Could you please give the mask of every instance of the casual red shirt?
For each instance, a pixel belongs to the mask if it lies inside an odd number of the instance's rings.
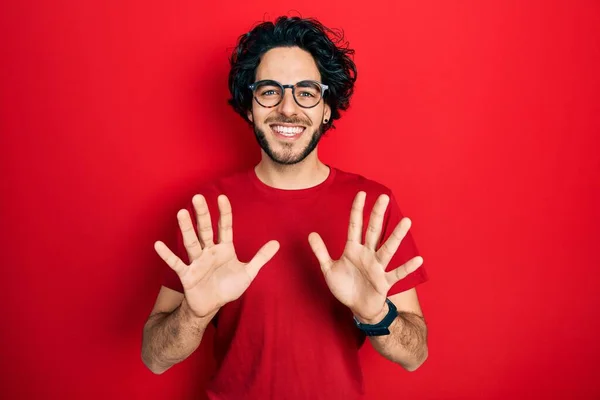
[[[253,169],[231,175],[199,188],[197,192],[205,196],[210,210],[216,242],[218,217],[217,196],[225,193],[231,202],[233,215],[233,241],[239,259],[247,263],[268,240],[277,239],[280,243],[280,250],[261,270],[246,292],[237,300],[222,307],[213,321],[216,326],[214,352],[218,370],[207,389],[208,398],[229,400],[250,399],[361,399],[364,392],[358,352],[366,337],[355,326],[352,313],[333,296],[327,286],[318,262],[308,242],[308,234],[314,230],[321,235],[333,260],[339,258],[345,246],[351,207],[357,192],[362,190],[367,193],[364,217],[363,233],[367,226],[373,204],[380,194],[388,194],[391,200],[384,221],[382,241],[386,240],[402,217],[395,197],[387,187],[372,180],[331,167],[330,174],[324,182],[312,188],[297,190],[285,190],[269,187],[258,179]],[[389,265],[388,270],[397,267],[418,254],[413,238],[409,232]],[[388,296],[407,290],[428,279],[423,266],[392,287]],[[163,285],[182,292],[180,280],[167,266]],[[176,254],[187,263],[188,259],[179,234]],[[195,216],[190,202],[188,209]]]

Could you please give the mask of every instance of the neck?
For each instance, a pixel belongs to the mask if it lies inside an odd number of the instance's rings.
[[[263,151],[261,162],[254,169],[258,178],[267,185],[279,189],[286,189],[293,190],[304,189],[316,186],[326,180],[329,174],[329,168],[316,157],[316,148],[312,154],[305,158],[302,162],[291,165],[284,165],[273,162]]]

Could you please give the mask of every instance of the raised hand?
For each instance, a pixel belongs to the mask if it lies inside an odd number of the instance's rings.
[[[231,205],[226,195],[218,196],[218,206],[220,213],[218,228],[218,243],[214,242],[210,213],[205,198],[201,195],[195,195],[192,200],[197,217],[198,236],[195,230],[189,214],[187,210],[180,210],[177,215],[179,225],[189,258],[191,264],[187,265],[161,241],[155,242],[155,250],[164,261],[176,272],[180,279],[183,287],[186,300],[191,310],[199,317],[204,317],[215,312],[225,304],[239,298],[249,286],[260,270],[276,253],[279,249],[279,242],[272,240],[262,246],[250,262],[244,263],[238,260],[233,244],[232,213]]]
[[[325,244],[319,234],[314,232],[309,235],[309,243],[319,262],[327,284],[332,293],[340,302],[349,307],[357,318],[367,323],[377,322],[385,315],[384,310],[387,294],[392,285],[402,279],[422,265],[423,260],[420,256],[415,257],[393,270],[386,272],[387,266],[411,227],[411,219],[403,218],[396,227],[386,242],[376,251],[376,247],[380,238],[385,211],[389,202],[389,198],[386,194],[380,196],[373,207],[365,237],[366,242],[362,243],[363,215],[366,193],[361,191],[355,198],[352,206],[348,231],[348,239],[343,254],[339,260],[331,259]]]

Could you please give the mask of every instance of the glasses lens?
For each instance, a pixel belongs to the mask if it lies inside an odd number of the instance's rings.
[[[282,95],[282,88],[273,82],[267,82],[269,81],[260,83],[255,87],[254,94],[257,100],[261,105],[266,107],[270,107],[274,106],[279,103]]]
[[[314,82],[308,81],[303,81],[297,83],[295,87],[295,97],[297,102],[303,107],[313,107],[320,101],[321,97],[321,88],[319,84]]]

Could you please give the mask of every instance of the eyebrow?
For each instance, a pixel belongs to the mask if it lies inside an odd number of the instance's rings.
[[[279,80],[271,78],[257,78],[256,77],[255,82],[262,81],[273,81],[278,82],[285,85],[285,84],[289,84]],[[301,79],[294,82],[294,84],[305,81],[312,81],[321,82],[321,80],[316,78],[304,78],[306,79]],[[288,83],[291,84],[293,83]]]

